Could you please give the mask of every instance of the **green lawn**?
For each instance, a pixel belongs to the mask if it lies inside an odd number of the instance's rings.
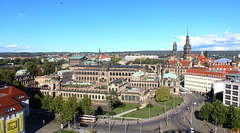
[[[183,97],[173,97],[167,101],[166,102],[166,106],[170,106],[173,107],[173,99],[175,101],[174,106],[177,106],[181,104],[183,100]],[[158,102],[159,104],[164,105],[165,105],[165,102]]]
[[[122,112],[128,111],[129,110],[134,109],[141,106],[140,104],[132,103],[124,103],[126,106],[122,108],[119,107],[114,109],[113,111],[117,114],[120,114],[121,112],[122,109]],[[108,113],[105,114],[108,115]]]
[[[125,115],[125,117],[129,117],[140,118],[149,118],[149,109],[150,108],[146,107],[145,108],[135,111]],[[159,114],[165,113],[164,112],[164,107],[160,107],[160,106],[153,105],[152,109],[151,107],[150,110],[150,117],[153,117],[158,115]],[[168,108],[166,108],[166,111],[170,109]]]
[[[77,133],[73,131],[64,130],[61,130],[61,133]],[[59,129],[58,131],[54,132],[55,133],[60,133]]]

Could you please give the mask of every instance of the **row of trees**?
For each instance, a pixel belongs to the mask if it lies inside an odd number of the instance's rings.
[[[53,96],[47,95],[42,98],[37,94],[36,94],[33,99],[32,104],[31,106],[35,108],[39,108],[50,111],[56,113],[60,114],[61,121],[66,122],[67,120],[69,124],[67,125],[70,125],[70,120],[71,122],[74,117],[74,115],[80,114],[84,114],[93,115],[95,112],[92,107],[91,104],[91,99],[85,94],[82,100],[78,102],[76,97],[77,96],[73,95],[69,97],[68,96],[68,100],[63,100],[63,98],[61,95],[54,97],[56,98],[51,97]],[[40,105],[41,107],[38,106]]]
[[[236,108],[232,105],[228,107],[225,106],[221,101],[217,100],[215,102],[211,103],[207,102],[206,104],[202,106],[199,113],[199,117],[204,120],[211,121],[209,122],[217,120],[217,124],[222,125],[229,128],[240,128],[240,108]]]
[[[161,59],[153,59],[147,58],[145,59],[141,59],[142,61],[141,60],[141,64],[148,64],[155,65],[153,64],[163,63],[163,60]],[[140,64],[140,59],[138,59],[136,59],[131,63],[136,64]],[[129,64],[132,62],[130,61],[128,62],[126,63]]]
[[[29,73],[34,76],[41,75],[47,75],[53,73],[55,70],[55,68],[61,68],[61,66],[64,62],[64,60],[61,60],[57,62],[49,62],[47,59],[43,58],[38,58],[24,59],[16,58],[15,60],[5,59],[0,59],[0,64],[14,63],[16,65],[21,65],[12,69],[18,70],[22,69],[26,69],[31,72]],[[44,59],[44,60],[42,63],[41,60]],[[42,69],[43,71],[43,72],[41,71]]]

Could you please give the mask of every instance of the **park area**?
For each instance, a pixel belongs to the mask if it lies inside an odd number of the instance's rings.
[[[141,118],[149,118],[149,114],[150,114],[150,118],[153,117],[158,116],[160,114],[164,113],[164,107],[160,107],[160,106],[153,105],[151,109],[149,106],[149,108],[147,107],[143,108],[127,114],[125,115],[124,116],[124,117],[128,117]],[[166,111],[170,109],[168,108],[166,108]]]
[[[165,105],[166,102],[166,106],[174,107],[180,105],[183,101],[183,97],[173,97],[168,100],[164,102],[157,102],[161,105]]]
[[[116,112],[114,113],[119,114],[122,112],[124,112],[130,110],[135,109],[141,106],[140,104],[134,103],[122,103],[126,106],[123,107],[123,106],[115,108],[112,112]],[[106,113],[106,115],[110,115],[112,114]]]

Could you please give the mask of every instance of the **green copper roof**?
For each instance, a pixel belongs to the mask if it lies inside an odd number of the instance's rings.
[[[71,57],[69,58],[71,59],[81,59],[85,56],[73,56]]]
[[[133,76],[142,76],[144,73],[143,72],[139,70],[139,71],[133,74]]]
[[[168,78],[169,77],[173,79],[177,79],[178,77],[176,74],[172,73],[166,73],[168,74],[164,74],[163,77],[164,78]]]
[[[18,69],[17,74],[23,74],[28,71],[26,70],[19,70]]]

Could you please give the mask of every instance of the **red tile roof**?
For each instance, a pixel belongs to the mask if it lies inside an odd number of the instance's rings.
[[[186,71],[186,75],[190,75],[201,76],[206,77],[219,78],[223,79],[226,75],[226,74],[235,73],[239,73],[239,71],[234,71],[236,70],[230,71],[214,70],[210,70],[207,68],[195,68],[197,67],[189,69]]]
[[[29,98],[26,94],[26,93],[20,90],[15,87],[11,86],[9,86],[5,88],[1,88],[0,91],[0,116],[1,116],[15,112],[17,112],[24,109],[21,105],[20,102],[22,100],[29,99]],[[11,108],[13,108],[17,109],[10,112],[6,112],[7,108],[8,109]]]
[[[189,61],[180,61],[181,64],[186,67],[190,65],[191,62]]]
[[[3,116],[11,113],[20,111],[24,109],[21,105],[20,102],[17,101],[10,96],[5,94],[1,94],[0,97],[0,102],[1,100],[0,105],[0,116]],[[16,110],[10,112],[6,112],[6,110],[9,108],[15,108]]]
[[[111,58],[106,54],[104,54],[100,56],[99,59]]]

